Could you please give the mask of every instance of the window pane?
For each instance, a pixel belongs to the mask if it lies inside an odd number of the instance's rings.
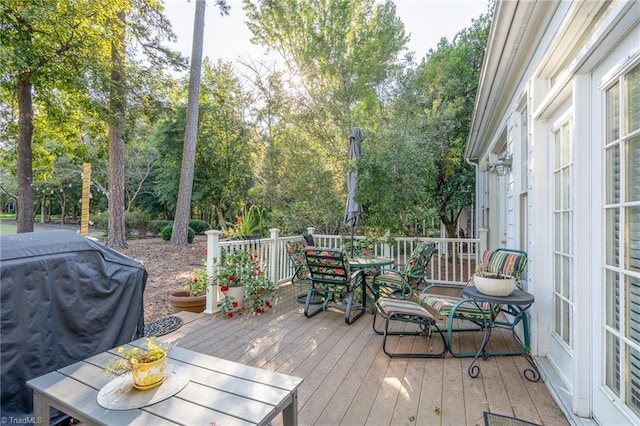
[[[560,229],[559,229],[561,225],[560,222],[561,213],[554,213],[554,223],[556,228],[554,231],[554,250],[557,251],[561,251],[562,245]]]
[[[608,149],[606,153],[606,165],[607,169],[606,180],[606,201],[608,204],[620,202],[620,149],[618,145]]]
[[[606,273],[606,324],[615,329],[615,330],[619,330],[620,324],[620,295],[619,274],[616,272],[608,270]]]
[[[563,252],[567,253],[566,246],[570,244],[569,237],[569,229],[570,225],[569,221],[570,219],[569,212],[564,212],[562,215],[562,228],[563,248]]]
[[[606,384],[617,396],[620,396],[620,346],[619,339],[611,333],[607,332],[606,335]]]
[[[554,267],[553,271],[554,275],[554,291],[559,294],[561,293],[561,267],[560,269],[561,263],[561,256],[555,253],[553,257]]]
[[[563,286],[562,293],[563,297],[569,298],[571,297],[570,293],[571,273],[571,260],[569,257],[563,256],[562,262],[563,266]]]
[[[628,292],[627,297],[628,300],[627,305],[628,306],[627,325],[626,335],[632,340],[637,343],[640,343],[640,279],[635,278],[630,276],[626,276],[625,280],[627,283]]]
[[[626,129],[628,134],[640,128],[640,65],[638,65],[626,76],[625,87],[626,115],[625,113],[626,121]]]
[[[626,182],[627,182],[626,188],[627,194],[626,201],[632,202],[635,201],[640,201],[640,137],[630,139],[627,143],[627,153],[626,158],[627,162],[626,166],[627,176]]]
[[[563,341],[569,345],[571,344],[570,320],[571,308],[570,304],[564,300],[563,305]]]
[[[561,299],[556,295],[554,295],[555,308],[554,319],[555,317],[554,326],[554,330],[556,334],[561,335]]]
[[[625,246],[626,251],[625,256],[625,268],[630,271],[640,271],[640,207],[631,207],[626,209],[626,226],[625,235],[627,240]]]
[[[572,166],[565,168],[564,173],[565,190],[564,197],[564,209],[571,209],[571,203],[572,189],[571,184],[572,184],[571,180]]]
[[[606,237],[605,241],[606,247],[606,264],[612,266],[619,267],[619,239],[620,235],[619,231],[620,227],[620,212],[618,208],[611,208],[606,210]]]
[[[619,84],[615,84],[612,88],[607,91],[607,138],[606,142],[610,143],[618,139],[620,135],[619,126],[620,113],[619,98]]]
[[[627,393],[626,402],[627,406],[633,410],[636,414],[640,414],[640,353],[632,348],[628,347],[627,352],[628,353],[627,360],[628,377],[627,382]]]

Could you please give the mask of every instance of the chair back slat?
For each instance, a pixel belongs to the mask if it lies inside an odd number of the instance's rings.
[[[305,252],[306,262],[312,283],[317,284],[342,285],[349,285],[350,278],[348,258],[346,252],[342,249],[337,249],[317,247],[306,247]]]

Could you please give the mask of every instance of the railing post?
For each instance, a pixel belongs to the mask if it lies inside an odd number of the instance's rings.
[[[220,311],[219,304],[219,286],[217,282],[221,253],[219,239],[222,234],[222,232],[218,230],[209,230],[204,233],[207,235],[207,273],[208,277],[212,277],[213,285],[208,285],[206,293],[206,305],[204,313],[212,314]]]
[[[390,236],[390,230],[386,230],[385,234],[384,235],[383,250],[383,254],[381,254],[385,257],[391,258],[392,257],[390,245],[388,243]]]
[[[279,270],[278,266],[280,253],[278,249],[279,245],[278,243],[279,233],[278,227],[269,229],[271,236],[270,235],[271,241],[271,248],[269,252],[269,272],[270,280],[274,283],[278,283],[279,279]]]
[[[488,234],[489,230],[485,228],[480,228],[482,229],[478,229],[479,237],[479,249],[476,255],[480,258],[487,249],[488,251]]]

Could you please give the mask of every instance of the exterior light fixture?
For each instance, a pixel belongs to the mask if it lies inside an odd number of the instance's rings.
[[[489,171],[494,172],[499,176],[505,176],[512,168],[513,156],[508,151],[504,151],[498,156],[497,161],[493,165]]]

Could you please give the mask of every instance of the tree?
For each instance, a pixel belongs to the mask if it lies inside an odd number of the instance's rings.
[[[124,215],[124,140],[123,136],[125,116],[125,103],[126,95],[123,78],[124,68],[124,62],[125,30],[126,24],[124,11],[118,11],[115,18],[114,30],[111,40],[111,65],[109,99],[109,117],[108,130],[109,152],[109,207],[107,245],[114,248],[127,248]]]
[[[43,0],[26,2],[19,0],[4,0],[0,7],[2,16],[0,38],[3,48],[0,52],[0,60],[8,71],[1,82],[4,94],[10,86],[16,94],[18,108],[17,155],[18,205],[18,232],[33,231],[33,142],[42,143],[46,138],[35,138],[42,129],[34,128],[34,121],[39,115],[66,116],[60,112],[69,106],[111,124],[109,131],[114,148],[121,148],[125,132],[122,123],[126,101],[124,96],[132,86],[118,88],[110,87],[110,77],[122,84],[124,73],[135,74],[132,67],[125,68],[114,63],[122,59],[122,65],[142,57],[153,67],[167,57],[171,63],[178,63],[180,57],[158,45],[161,39],[174,37],[166,20],[162,17],[160,5],[151,0],[64,0],[53,3]],[[121,162],[122,154],[115,150],[110,167],[115,180],[111,196],[117,204],[124,187],[117,181],[122,174],[116,163]],[[126,42],[137,41],[144,54],[132,48],[128,62],[125,55],[123,33],[128,37]],[[109,238],[111,244],[122,245],[124,228],[114,225],[118,234]],[[117,109],[118,113],[106,118],[104,98],[110,98],[111,111]],[[122,27],[127,12],[131,18],[127,28]],[[136,74],[156,77],[154,72]],[[121,214],[119,206],[109,210]],[[57,102],[70,93],[64,103]],[[34,110],[34,100],[38,108]]]
[[[187,103],[187,112],[179,190],[173,229],[170,243],[183,245],[187,245],[188,227],[191,210],[191,203],[198,122],[198,112],[201,68],[206,4],[206,0],[196,0],[192,49],[192,54],[189,81],[189,91]],[[215,3],[219,6],[222,15],[228,14],[229,8],[224,0],[219,0]]]
[[[472,26],[458,33],[452,43],[442,38],[436,51],[431,51],[417,68],[408,66],[385,84],[385,102],[381,107],[374,123],[370,124],[371,132],[363,143],[363,155],[358,167],[360,193],[358,199],[364,206],[368,224],[381,230],[388,229],[406,235],[412,232],[415,223],[435,215],[444,224],[449,237],[457,237],[457,220],[463,208],[472,205],[475,192],[473,168],[464,161],[463,154],[468,135],[490,19],[482,15]]]
[[[203,44],[206,2],[205,0],[196,0],[193,37],[189,81],[189,90],[187,104],[186,122],[178,198],[171,239],[171,243],[176,244],[186,245],[188,237],[188,226],[191,210],[191,202],[198,121],[200,80]]]
[[[105,43],[103,27],[93,24],[112,10],[112,1],[99,1],[83,0],[71,2],[59,2],[55,5],[43,0],[26,2],[19,0],[6,0],[1,3],[0,41],[4,48],[0,52],[0,60],[6,71],[1,84],[14,88],[18,105],[17,164],[18,232],[33,232],[33,156],[32,146],[34,131],[34,96],[45,109],[53,104],[46,102],[48,96],[60,89],[76,89],[82,85],[82,74],[90,60],[95,60],[96,50]]]
[[[253,180],[252,168],[255,161],[256,147],[251,138],[249,128],[244,119],[244,112],[247,108],[248,100],[242,89],[231,65],[220,61],[214,65],[205,59],[201,82],[199,116],[196,150],[194,157],[195,167],[193,181],[194,190],[190,199],[192,210],[202,212],[207,218],[211,209],[217,216],[218,225],[222,227],[242,209]],[[155,187],[159,198],[171,209],[175,206],[177,196],[186,116],[186,106],[180,103],[161,120],[154,136],[159,152],[159,159],[164,165],[158,174]]]
[[[464,150],[468,136],[475,98],[491,21],[490,15],[484,15],[472,22],[472,26],[459,32],[452,43],[443,38],[435,52],[430,52],[418,73],[416,84],[420,91],[421,103],[423,114],[421,128],[424,132],[423,149],[430,154],[426,164],[430,171],[429,193],[434,201],[439,217],[446,229],[449,237],[457,237],[458,218],[463,208],[473,204],[475,192],[474,169],[464,161]]]
[[[403,24],[395,15],[395,5],[390,1],[380,4],[373,0],[314,1],[310,0],[258,1],[244,0],[243,7],[247,13],[248,25],[254,36],[251,40],[279,53],[287,69],[279,78],[279,83],[290,95],[274,97],[273,101],[286,101],[286,107],[280,111],[273,109],[263,117],[278,123],[278,133],[273,132],[273,127],[264,122],[257,124],[262,139],[267,141],[264,155],[267,160],[284,155],[294,168],[281,170],[280,177],[272,173],[271,179],[291,179],[304,196],[286,210],[307,218],[308,223],[330,227],[339,226],[346,197],[346,170],[348,158],[348,138],[352,127],[358,125],[377,110],[380,100],[377,94],[379,87],[398,65],[397,56],[406,43]],[[274,188],[262,186],[262,194],[281,190],[284,198],[287,189],[283,186]],[[273,108],[275,104],[267,103],[266,108]],[[292,217],[283,212],[281,218]],[[314,174],[309,173],[311,168],[316,169]],[[271,127],[271,134],[266,133]]]

